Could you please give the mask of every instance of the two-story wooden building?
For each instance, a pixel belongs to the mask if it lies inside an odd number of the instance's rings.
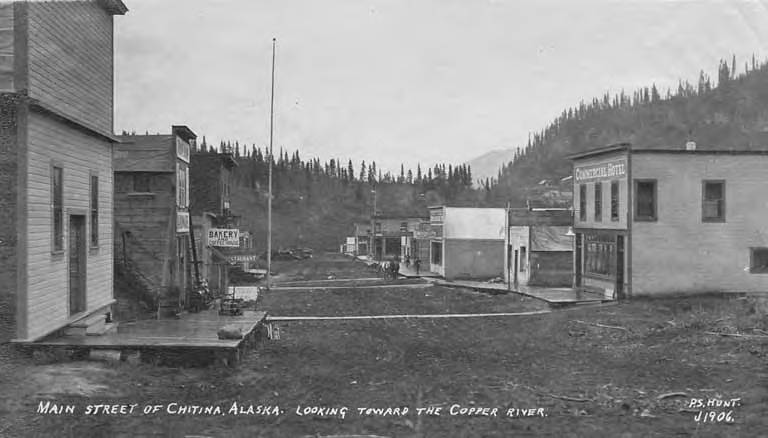
[[[69,325],[96,317],[102,323],[113,302],[112,176],[113,120],[114,73],[113,68],[113,18],[128,10],[120,0],[47,2],[5,2],[0,5],[0,341],[34,341]]]
[[[190,200],[190,170],[191,150],[195,148],[196,136],[187,126],[180,125],[171,127],[171,133],[166,135],[123,135],[114,156],[115,194],[115,242],[119,250],[117,260],[128,259],[147,284],[148,288],[158,297],[161,307],[168,309],[168,314],[175,313],[184,308],[187,289],[193,285],[190,234],[189,204]]]
[[[715,292],[768,292],[768,178],[768,150],[703,150],[691,143],[684,148],[668,149],[637,149],[626,143],[573,155],[575,253],[574,282],[577,287],[594,288],[616,298],[636,296]]]
[[[195,230],[198,257],[201,277],[207,281],[212,290],[219,292],[226,291],[228,286],[228,274],[229,258],[224,248],[218,248],[207,241],[208,231],[214,229],[238,229],[238,219],[232,212],[231,197],[232,173],[237,164],[233,154],[228,151],[221,153],[202,150],[194,150],[191,159],[192,164],[190,173],[192,188],[190,210],[192,214],[192,225]]]

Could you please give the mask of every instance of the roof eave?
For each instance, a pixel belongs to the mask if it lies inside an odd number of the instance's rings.
[[[98,0],[99,4],[110,14],[114,16],[115,15],[125,15],[128,11],[128,9],[124,2],[120,0]]]

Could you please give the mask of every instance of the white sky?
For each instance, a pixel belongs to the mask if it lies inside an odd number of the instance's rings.
[[[529,132],[539,131],[564,109],[609,91],[630,90],[656,82],[662,92],[682,78],[695,84],[700,68],[715,79],[718,60],[736,54],[738,73],[754,52],[761,60],[768,55],[768,0],[677,1],[661,0],[528,0],[124,0],[130,12],[116,19],[116,131],[169,132],[171,124],[186,124],[217,147],[220,139],[267,145],[269,141],[269,116],[271,39],[277,37],[275,148],[299,149],[302,157],[353,159],[357,171],[360,160],[374,160],[387,170],[398,171],[400,162],[415,168],[415,163],[462,162],[494,149],[515,147],[526,143]]]

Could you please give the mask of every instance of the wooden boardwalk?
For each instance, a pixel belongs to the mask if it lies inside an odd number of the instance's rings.
[[[205,311],[198,313],[184,313],[180,319],[145,320],[119,324],[116,333],[98,336],[60,336],[29,344],[29,346],[50,346],[81,347],[93,349],[193,349],[224,350],[236,350],[252,336],[265,319],[266,312],[246,311],[240,316],[219,315],[217,311]],[[243,339],[218,339],[218,330],[227,325],[238,326],[243,334]]]
[[[599,294],[572,288],[563,288],[528,286],[521,285],[517,287],[512,286],[510,289],[506,283],[491,283],[476,281],[454,280],[455,281],[435,280],[433,284],[450,287],[463,287],[493,293],[515,293],[544,301],[551,305],[557,306],[564,305],[591,304],[613,301]]]

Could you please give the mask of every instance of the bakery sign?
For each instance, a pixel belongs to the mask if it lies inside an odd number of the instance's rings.
[[[207,240],[208,246],[221,247],[239,247],[240,243],[239,239],[240,235],[238,229],[225,229],[213,228],[208,230]]]
[[[626,160],[617,160],[614,161],[592,165],[576,167],[574,173],[576,183],[595,180],[612,179],[620,178],[626,175]]]

